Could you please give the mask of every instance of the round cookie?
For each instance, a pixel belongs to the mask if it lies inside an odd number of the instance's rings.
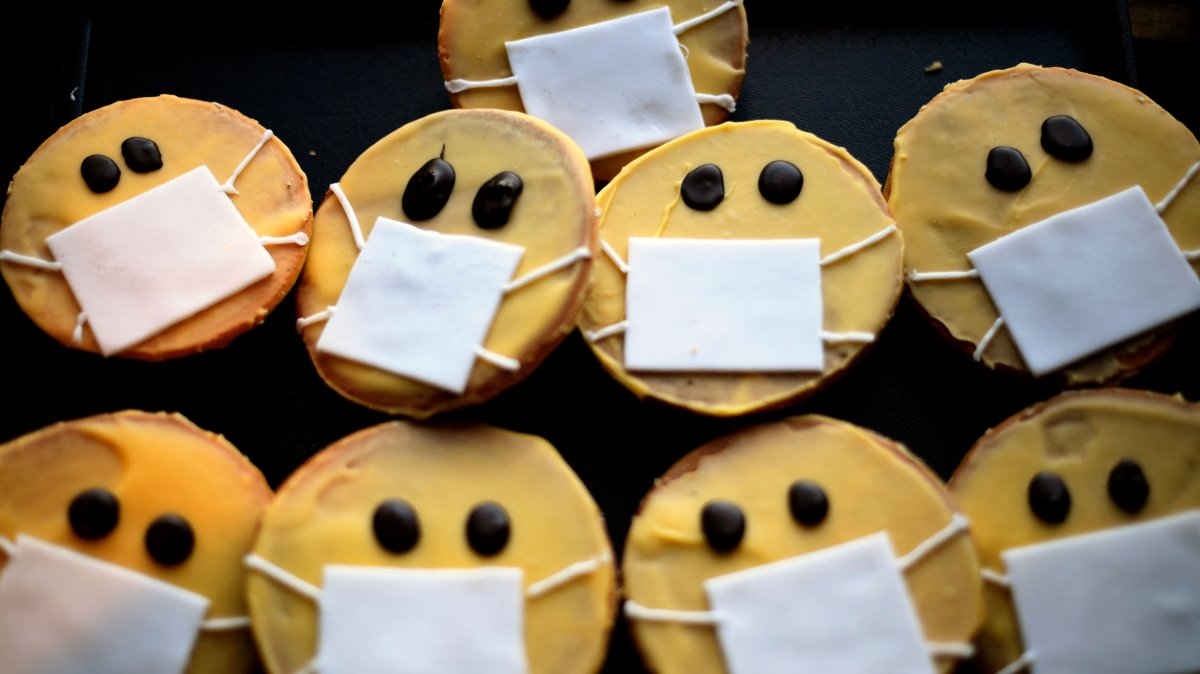
[[[395,421],[358,432],[323,450],[287,480],[267,514],[254,553],[266,563],[249,579],[248,593],[255,634],[270,673],[294,673],[321,654],[327,667],[354,667],[353,671],[375,671],[401,663],[420,671],[445,671],[443,656],[410,631],[429,624],[430,641],[446,643],[478,666],[483,638],[507,634],[485,665],[467,671],[552,673],[596,672],[602,663],[615,607],[615,571],[600,511],[581,482],[551,446],[540,438],[477,425],[431,426]],[[501,622],[502,627],[477,627],[490,605],[433,589],[436,616],[412,598],[447,570],[521,574],[514,599],[523,602],[523,625]],[[338,569],[374,575],[379,583],[369,594],[387,596],[389,604],[347,608],[345,595],[335,596],[330,583]],[[372,647],[337,640],[348,631],[367,631],[366,641],[379,639],[392,645],[395,661],[346,661]],[[321,606],[279,583],[278,568],[315,587]],[[365,614],[372,616],[368,625],[335,624]],[[391,594],[406,575],[411,581],[402,598]],[[457,612],[456,624],[442,624],[446,612]],[[504,652],[528,663],[499,662]]]
[[[842,149],[779,120],[724,124],[695,132],[664,145],[634,161],[600,193],[600,237],[615,253],[598,260],[580,324],[605,368],[639,397],[651,397],[704,414],[732,416],[786,404],[812,394],[846,370],[889,321],[902,289],[902,244],[876,182],[867,169]],[[757,359],[744,369],[697,368],[673,363],[674,370],[638,369],[626,365],[631,324],[623,335],[610,330],[628,319],[628,277],[616,264],[628,262],[630,237],[663,239],[702,239],[740,244],[763,239],[819,240],[820,267],[807,267],[809,296],[770,277],[760,281],[775,284],[769,296],[753,281],[739,277],[718,283],[712,295],[730,288],[742,295],[722,309],[700,297],[700,310],[717,319],[765,297],[767,315],[739,323],[742,331],[729,347],[708,352],[711,359],[738,354]],[[774,321],[779,315],[808,317],[807,333],[772,349],[788,351],[807,338],[809,362],[777,367],[755,351],[759,338],[794,334],[779,331]],[[645,337],[661,337],[676,329],[674,325],[642,331]],[[790,260],[782,262],[777,279],[802,267]],[[762,275],[767,258],[762,256],[745,271]],[[704,278],[678,282],[670,275],[666,284],[697,286]],[[718,275],[722,265],[696,265]],[[684,316],[677,323],[689,325],[694,316]]]
[[[41,329],[66,346],[145,360],[163,360],[219,347],[263,321],[293,286],[305,259],[307,238],[311,229],[312,209],[306,178],[286,146],[272,136],[256,151],[267,130],[252,119],[219,104],[167,96],[120,101],[85,114],[63,127],[40,146],[13,178],[0,225],[0,270],[22,309]],[[133,296],[109,295],[134,306],[162,311],[166,304],[179,319],[147,337],[127,347],[103,348],[88,322],[79,327],[80,302],[62,272],[19,263],[11,255],[53,263],[46,239],[90,218],[114,214],[113,207],[129,208],[134,196],[143,204],[152,190],[206,165],[216,181],[229,181],[246,158],[251,157],[233,183],[236,193],[223,194],[205,209],[227,209],[230,202],[253,231],[253,237],[232,224],[221,230],[222,237],[233,236],[243,247],[239,265],[249,257],[254,270],[248,285],[227,285],[197,300],[196,284],[181,276],[179,292],[168,297],[161,294],[167,284],[146,280],[128,282]],[[164,242],[142,232],[131,245],[128,238],[107,251],[101,241],[91,247],[99,258],[87,258],[89,250],[76,251],[76,272],[93,264],[122,272],[164,254]],[[146,225],[173,232],[164,218],[190,218],[184,232],[214,246],[216,234],[195,203],[159,198],[158,207],[178,209]],[[181,273],[230,279],[231,267],[204,264]],[[198,247],[193,243],[177,244],[171,254],[184,258],[175,268],[187,267],[187,255]],[[189,295],[187,310],[176,310],[180,294]],[[145,287],[157,287],[159,296],[142,297]],[[258,237],[280,237],[276,243],[255,243]],[[124,321],[123,310],[115,310],[116,322]],[[220,247],[208,259],[222,260]],[[120,217],[132,222],[128,209]],[[112,221],[98,226],[111,231]],[[138,242],[149,241],[144,251]]]
[[[1082,534],[1113,533],[1189,513],[1194,521],[1200,508],[1200,406],[1179,399],[1140,391],[1111,389],[1063,394],[1017,414],[984,435],[971,450],[949,482],[950,492],[971,521],[983,568],[997,574],[1013,574],[1002,555],[1035,544],[1088,540]],[[999,672],[1031,647],[1023,642],[1013,598],[1015,589],[989,582],[985,592],[987,617],[977,639],[978,662],[984,672]],[[1113,579],[1099,580],[1105,559],[1077,560],[1066,574],[1097,587]],[[1199,603],[1193,584],[1191,597],[1177,594],[1173,600],[1179,612],[1171,620],[1184,625],[1190,607]],[[1108,620],[1138,614],[1134,606],[1109,607],[1093,613]],[[1113,656],[1094,650],[1108,637],[1096,633],[1085,647],[1112,668]],[[1123,547],[1139,550],[1138,556],[1150,560],[1153,545],[1126,543]],[[1156,575],[1145,569],[1125,575],[1130,582]],[[1152,671],[1144,662],[1129,668],[1115,664],[1118,671]],[[1198,662],[1189,665],[1162,671],[1193,671]],[[1192,608],[1192,635],[1197,616]],[[1087,664],[1086,671],[1102,671]],[[1183,651],[1181,642],[1173,650]]]
[[[316,213],[314,242],[296,296],[300,330],[320,376],[342,395],[372,408],[419,417],[484,401],[527,376],[571,331],[585,294],[596,238],[594,193],[586,160],[568,138],[545,123],[523,114],[496,110],[454,110],[437,113],[408,124],[374,144],[353,163],[338,184],[344,200],[331,191]],[[372,299],[357,318],[350,315],[346,288],[370,255],[360,253],[346,209],[360,226],[366,252],[379,245],[374,259],[396,259],[403,250],[416,250],[413,241],[387,249],[398,236],[409,234],[427,247],[355,284],[363,294],[389,289],[385,296]],[[495,272],[493,258],[471,258],[481,247],[506,249],[521,257],[517,268],[483,280],[479,268]],[[472,302],[490,295],[496,311],[464,328],[458,318],[477,319]],[[427,369],[450,361],[455,370],[451,382]],[[391,238],[371,236],[380,217],[390,221],[384,230]],[[474,339],[448,357],[439,348]],[[337,307],[329,321],[313,321],[330,307]],[[474,345],[494,355],[490,361],[470,351]],[[524,286],[512,290],[498,287],[510,278]],[[354,327],[326,336],[339,321]],[[360,342],[373,339],[380,347],[366,350]],[[499,213],[508,218],[504,223],[490,221]],[[481,211],[484,200],[493,206],[486,214]],[[456,244],[451,254],[439,246]]]
[[[1140,92],[1099,77],[1077,71],[1024,64],[951,84],[898,131],[886,193],[906,242],[905,266],[912,295],[941,332],[990,368],[1027,373],[1052,372],[1067,385],[1110,382],[1135,372],[1168,347],[1170,330],[1154,329],[1105,346],[1094,344],[1089,356],[1058,366],[1052,358],[1033,368],[1012,337],[1012,315],[1007,315],[1005,327],[995,329],[1002,301],[979,278],[962,274],[988,270],[967,254],[1020,230],[1027,236],[1030,226],[1063,214],[1139,185],[1154,206],[1180,185],[1184,186],[1160,214],[1168,232],[1161,245],[1188,251],[1200,249],[1200,183],[1184,179],[1200,159],[1200,145],[1189,130]],[[1047,314],[1065,317],[1058,330],[1094,336],[1093,317],[1083,312],[1077,289],[1055,301],[1047,292],[1049,278],[1069,289],[1084,268],[1101,278],[1081,283],[1115,297],[1117,263],[1082,244],[1096,237],[1077,233],[1049,265],[1026,254],[1019,255],[1031,268],[1038,293],[1016,292],[1017,303],[1037,295],[1058,303]],[[1176,292],[1195,283],[1187,278],[1188,264],[1175,255],[1165,290]],[[1035,348],[1037,321],[1020,317],[1028,348]],[[1152,263],[1151,273],[1125,272],[1121,278],[1163,275],[1168,265]],[[1094,299],[1095,313],[1108,319],[1117,305]],[[1151,240],[1140,234],[1121,235],[1122,242]],[[927,273],[956,272],[950,279],[936,280]],[[1151,298],[1167,294],[1162,288],[1148,293]],[[1012,292],[1001,297],[1014,309]],[[1063,344],[1063,339],[1045,339],[1051,346]],[[1196,272],[1198,256],[1192,256],[1191,271]],[[1056,280],[1060,270],[1068,270],[1065,280]],[[1135,231],[1162,231],[1159,225]],[[1087,259],[1105,260],[1088,268]],[[1138,251],[1133,258],[1152,259]]]
[[[179,617],[134,613],[133,624],[169,626],[132,634],[143,642],[89,642],[90,629],[109,636],[139,599],[135,594],[121,595],[123,584],[99,583],[96,572],[86,577],[57,577],[70,594],[59,615],[44,609],[54,601],[53,587],[33,586],[27,571],[36,558],[24,563],[21,579],[4,582],[32,546],[53,546],[56,555],[85,556],[124,573],[192,593],[209,604],[200,617],[209,622],[201,627],[185,667],[174,671],[192,674],[253,671],[257,661],[246,618],[242,558],[249,550],[272,493],[258,470],[221,436],[202,431],[181,416],[128,411],[60,423],[0,445],[0,539],[17,551],[0,552],[0,670],[61,672],[71,661],[91,672],[117,671],[96,648],[110,654],[137,651],[171,635],[169,624]],[[35,644],[24,652],[26,670],[7,657],[22,657],[22,650],[6,640],[4,635]],[[73,633],[66,615],[85,622]],[[9,632],[15,621],[25,632]],[[170,672],[160,661],[154,671]]]
[[[510,77],[513,73],[505,42],[558,33],[667,7],[674,25],[700,18],[726,4],[733,6],[677,35],[695,93],[729,97],[724,105],[707,101],[699,105],[704,125],[714,125],[726,120],[744,78],[748,35],[745,12],[740,3],[710,3],[700,0],[636,0],[617,2],[606,0],[578,0],[574,2],[539,2],[527,0],[443,1],[438,42],[443,75],[446,81],[461,80],[483,81]],[[491,108],[526,111],[517,85],[451,91],[451,102],[459,108]],[[646,149],[644,148],[593,159],[592,168],[596,181],[606,181]],[[601,84],[592,81],[596,97],[605,95]],[[622,71],[619,77],[636,77],[636,72]],[[621,53],[620,44],[613,44],[612,53]]]

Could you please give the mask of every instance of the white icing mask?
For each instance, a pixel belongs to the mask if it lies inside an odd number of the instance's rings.
[[[1173,674],[1200,670],[1200,510],[1184,514],[1008,550],[1002,553],[1029,662],[1034,674],[1129,674]]]
[[[194,644],[210,603],[207,598],[137,572],[20,534],[15,545],[2,541],[10,559],[0,573],[0,671],[10,674],[119,674],[142,673],[181,674],[186,670]]]

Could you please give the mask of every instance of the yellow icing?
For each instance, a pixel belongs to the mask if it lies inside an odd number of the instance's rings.
[[[782,121],[753,121],[706,128],[670,142],[637,159],[603,190],[597,198],[603,211],[599,235],[625,260],[630,236],[727,239],[820,238],[822,257],[876,234],[893,223],[877,183],[868,171],[844,150]],[[814,390],[847,367],[865,348],[859,343],[826,343],[823,373],[631,373],[623,368],[623,336],[614,336],[591,344],[606,369],[640,397],[650,396],[708,414],[735,415],[789,402]],[[822,269],[824,330],[836,332],[862,331],[878,334],[891,316],[902,286],[900,237],[895,235]],[[625,319],[625,276],[602,254],[594,267],[593,282],[579,325],[590,332]],[[716,163],[723,172],[726,197],[715,210],[704,212],[693,210],[679,202],[679,185],[689,170],[706,163]],[[792,162],[804,173],[803,191],[795,201],[781,206],[768,203],[758,191],[758,178],[766,163],[780,159]]]
[[[202,595],[212,601],[206,618],[247,616],[243,587],[242,557],[248,552],[272,493],[259,471],[221,436],[202,431],[179,415],[124,412],[58,424],[0,446],[0,533],[11,540],[22,533],[135,571]],[[187,672],[193,674],[252,671],[257,659],[248,629],[225,632],[200,632]],[[96,486],[113,492],[120,504],[120,520],[115,532],[98,541],[85,541],[74,534],[66,517],[70,502],[80,493]],[[161,515],[171,513],[182,515],[192,526],[196,541],[193,555],[179,567],[163,567],[150,558],[143,542],[148,525]]]
[[[615,573],[600,511],[580,481],[548,443],[539,438],[481,426],[430,426],[393,422],[362,431],[327,448],[289,478],[265,516],[255,553],[318,587],[326,564],[416,568],[467,568],[501,566],[522,568],[526,587],[574,563],[609,554],[610,560],[594,573],[579,578],[543,596],[525,600],[525,641],[531,674],[594,672],[600,668],[613,618]],[[317,608],[311,601],[295,595],[262,575],[251,575],[247,588],[257,641],[272,674],[290,674],[309,662],[317,652]],[[408,553],[389,554],[376,542],[370,525],[374,511],[383,500],[400,498],[412,504],[420,523],[420,542]],[[496,556],[484,558],[472,551],[465,537],[465,522],[472,507],[489,499],[505,507],[512,526],[509,544]]]
[[[983,566],[1002,573],[1006,570],[999,554],[1009,549],[1167,516],[1200,507],[1200,406],[1152,393],[1112,390],[1062,395],[1024,412],[982,437],[949,482],[950,491],[970,520]],[[1024,652],[1008,590],[989,584],[986,592],[987,616],[978,638],[979,660],[985,672],[996,672]],[[1027,492],[1030,480],[1041,471],[1053,471],[1065,481],[1072,499],[1068,518],[1059,525],[1046,525],[1029,511]],[[1143,470],[1150,488],[1150,497],[1142,511],[1133,515],[1120,510],[1108,496],[1107,483],[1111,468],[1124,458],[1136,460]]]
[[[45,260],[54,259],[44,242],[47,236],[204,164],[223,182],[261,139],[265,129],[253,120],[219,104],[167,96],[120,101],[86,114],[63,127],[37,150],[14,176],[0,226],[0,248]],[[123,356],[156,360],[184,355],[223,344],[261,322],[292,286],[304,261],[306,248],[293,245],[267,246],[276,263],[276,273],[124,352]],[[306,178],[285,145],[275,137],[265,145],[236,181],[239,193],[230,199],[258,235],[282,236],[311,231],[311,203]],[[0,262],[0,270],[24,312],[56,340],[70,347],[79,307],[61,273]],[[163,168],[142,175],[128,169],[121,156],[121,142],[134,135],[155,140],[162,154]],[[122,170],[117,188],[101,195],[90,191],[80,175],[80,162],[94,153],[112,158]],[[82,349],[99,352],[90,330],[85,328]]]
[[[487,80],[512,76],[504,43],[538,35],[563,31],[665,6],[670,7],[674,24],[697,17],[720,6],[724,0],[636,0],[617,2],[606,0],[584,0],[572,2],[562,14],[549,20],[541,19],[530,9],[528,0],[446,0],[442,5],[442,19],[439,34],[439,54],[445,79]],[[745,53],[748,35],[744,9],[740,6],[680,34],[678,38],[684,49],[695,91],[706,94],[737,94],[745,73]],[[517,87],[474,88],[451,96],[453,105],[464,108],[493,108],[524,111]],[[593,171],[597,180],[607,180],[643,151],[635,151],[593,161]],[[724,121],[729,113],[718,105],[707,103],[700,105],[706,124],[711,125]]]
[[[407,222],[400,201],[410,178],[426,161],[438,157],[445,145],[445,158],[455,169],[456,179],[451,199],[437,216],[414,225],[440,233],[469,235],[521,246],[526,250],[514,278],[520,277],[579,248],[595,249],[595,204],[588,164],[579,149],[564,134],[527,115],[501,111],[443,111],[406,125],[373,145],[351,165],[339,182],[367,238],[378,216]],[[377,409],[424,417],[441,410],[483,400],[526,376],[572,328],[587,283],[590,260],[584,260],[504,296],[484,346],[489,350],[521,361],[521,371],[512,374],[477,359],[466,392],[461,396],[406,378],[314,350],[325,323],[316,323],[301,331],[321,376],[342,394]],[[335,305],[358,254],[345,213],[338,200],[328,195],[316,214],[311,252],[297,294],[297,312],[303,318]],[[493,231],[477,228],[471,214],[472,203],[481,185],[502,171],[514,171],[525,184],[507,225]]]
[[[1153,204],[1162,199],[1200,158],[1200,144],[1184,126],[1138,91],[1101,78],[1070,70],[1023,65],[951,84],[898,132],[889,184],[889,202],[907,241],[905,271],[969,270],[968,252],[1019,228],[1140,184]],[[908,283],[914,298],[955,338],[976,346],[998,315],[980,280]],[[1095,152],[1084,162],[1072,163],[1052,158],[1040,146],[1040,126],[1047,117],[1065,114],[1075,118],[1091,136]],[[1013,146],[1025,156],[1034,175],[1028,186],[1019,192],[1003,192],[991,186],[983,176],[987,154],[995,146]],[[1183,250],[1200,249],[1200,181],[1193,180],[1163,215],[1172,235]],[[1104,381],[1122,373],[1124,361],[1148,345],[1146,338],[1098,354],[1064,369],[1070,383]],[[1027,370],[1008,332],[1001,329],[983,354],[983,362],[990,366]]]
[[[899,557],[949,524],[954,509],[939,481],[914,457],[892,443],[850,424],[812,415],[753,427],[706,445],[684,459],[648,494],[632,524],[622,562],[625,596],[647,607],[688,610],[709,610],[701,582],[707,579],[824,548],[886,530]],[[927,641],[968,642],[982,617],[981,584],[975,552],[967,535],[946,543],[904,574]],[[723,659],[712,627],[630,620],[639,648],[651,669],[661,674],[725,672]],[[740,506],[746,518],[746,536],[732,553],[716,554],[707,546],[700,528],[700,511],[712,499],[726,499]],[[826,520],[809,530],[793,521],[788,508],[788,488],[798,479],[815,480],[827,494],[830,509]],[[948,672],[955,664],[949,659],[938,659],[939,671]],[[678,468],[695,462],[699,462],[682,474]]]

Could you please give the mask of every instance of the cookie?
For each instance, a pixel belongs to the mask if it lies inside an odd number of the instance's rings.
[[[221,436],[202,431],[181,416],[128,411],[60,423],[0,445],[0,672],[123,674],[136,671],[184,674],[252,672],[257,664],[243,593],[243,557],[249,550],[272,493],[258,470]]]
[[[1195,638],[1200,625],[1200,416],[1200,405],[1148,392],[1112,389],[1064,394],[1019,413],[986,434],[975,444],[948,484],[952,494],[970,520],[987,578],[987,618],[977,641],[981,670],[990,674],[1026,661],[1037,674],[1087,671],[1101,674],[1136,671],[1156,674],[1200,670],[1200,646]]]
[[[601,514],[587,490],[553,448],[543,439],[477,425],[431,426],[396,421],[357,432],[322,451],[288,479],[268,511],[252,557],[248,593],[256,637],[269,672],[283,674],[311,666],[324,673],[351,672],[528,672],[532,674],[597,672],[603,659],[615,605],[615,574]]]
[[[780,120],[725,124],[698,131],[666,144],[634,161],[600,193],[600,236],[607,254],[598,259],[580,325],[604,367],[639,397],[650,397],[708,415],[732,416],[786,404],[812,394],[846,370],[874,340],[891,317],[902,287],[902,243],[876,182],[867,169],[842,149]]]
[[[453,104],[461,108],[494,108],[521,111],[543,118],[575,139],[591,161],[596,180],[605,182],[644,150],[687,132],[724,121],[732,111],[744,76],[748,35],[745,13],[740,0],[713,3],[693,0],[606,2],[519,0],[447,0],[442,4],[438,46],[443,75]]]
[[[989,368],[1050,377],[1070,386],[1115,381],[1139,370],[1167,348],[1171,331],[1163,325],[1200,307],[1200,185],[1192,179],[1200,162],[1200,145],[1189,130],[1140,92],[1102,78],[1077,71],[1024,64],[950,85],[898,131],[887,191],[889,202],[907,242],[905,265],[910,293],[941,331]]]
[[[321,378],[344,396],[375,409],[419,417],[484,401],[527,376],[572,329],[584,296],[596,240],[594,194],[586,160],[569,138],[537,119],[518,113],[489,110],[452,110],[431,115],[400,128],[365,151],[331,190],[316,214],[314,243],[297,292],[298,326]]]
[[[850,424],[819,416],[805,416],[747,428],[698,448],[670,468],[647,495],[633,521],[622,560],[625,607],[638,648],[652,672],[722,672],[948,672],[970,651],[969,642],[983,616],[979,564],[963,520],[936,476],[898,444]]]
[[[13,178],[0,223],[0,270],[20,307],[40,328],[62,344],[92,352],[146,360],[162,360],[220,347],[261,322],[289,291],[303,265],[312,216],[306,177],[285,145],[255,121],[223,105],[169,96],[120,101],[86,114],[64,126],[40,146]]]

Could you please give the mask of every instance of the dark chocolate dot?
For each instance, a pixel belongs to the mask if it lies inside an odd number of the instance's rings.
[[[403,553],[412,549],[420,540],[420,527],[416,511],[408,502],[397,499],[383,501],[376,509],[373,516],[373,529],[376,540],[385,549],[393,553]]]
[[[523,189],[523,182],[517,174],[509,171],[504,171],[491,178],[480,187],[473,202],[472,213],[475,223],[481,228],[487,230],[500,228],[508,223],[513,208]]]
[[[1150,490],[1146,477],[1140,465],[1131,459],[1123,459],[1114,466],[1110,473],[1107,486],[1110,497],[1118,508],[1128,513],[1137,513],[1144,507],[1148,499]]]
[[[430,160],[417,170],[410,179],[402,196],[402,209],[409,220],[416,222],[427,220],[437,215],[444,207],[449,199],[454,187],[456,175],[452,166],[441,157]]]
[[[82,492],[73,499],[68,508],[68,519],[71,527],[75,534],[84,540],[96,540],[105,537],[116,528],[120,517],[120,505],[115,495],[106,489],[94,488]]]
[[[1071,504],[1071,499],[1069,491],[1065,483],[1058,475],[1051,472],[1040,472],[1029,482],[1028,493],[1028,499],[1030,508],[1037,518],[1049,524],[1059,524],[1065,520],[1069,512]]]
[[[740,508],[732,502],[720,500],[714,500],[706,503],[701,512],[701,527],[708,545],[716,552],[728,552],[736,548],[743,539],[746,525],[744,516]]]
[[[144,542],[148,553],[158,563],[165,566],[176,566],[187,560],[194,550],[195,538],[191,525],[182,516],[175,514],[166,514],[155,519],[147,529]]]
[[[148,173],[162,168],[163,164],[160,151],[156,143],[149,139],[141,137],[129,137],[121,145],[122,155],[127,166],[136,173]]]
[[[760,193],[768,202],[779,205],[790,203],[798,197],[802,189],[804,180],[802,172],[792,163],[780,159],[769,163],[765,166],[760,174],[758,185]]]
[[[1041,129],[1041,144],[1044,150],[1053,157],[1070,162],[1078,162],[1087,159],[1093,153],[1093,145],[1090,136],[1080,123],[1072,117],[1064,115],[1048,117],[1043,123]]]
[[[97,154],[86,157],[83,161],[80,168],[81,174],[89,189],[95,193],[105,193],[115,188],[119,182],[121,172],[116,162],[104,155]]]
[[[1018,191],[1025,187],[1033,177],[1029,165],[1019,150],[1011,147],[1002,146],[991,149],[988,155],[985,176],[989,183],[998,189],[1005,191]]]
[[[788,494],[789,508],[792,516],[798,523],[810,527],[815,526],[823,522],[828,513],[829,505],[826,493],[817,483],[806,480],[800,480],[795,482],[790,486]]]
[[[530,7],[537,15],[544,19],[552,19],[564,12],[570,4],[570,0],[529,0]]]
[[[723,175],[719,167],[713,164],[704,164],[690,171],[682,182],[681,191],[683,200],[688,207],[700,211],[709,211],[717,207],[725,197],[723,181]]]
[[[470,513],[466,525],[466,532],[469,545],[477,553],[484,556],[494,556],[504,549],[508,542],[511,534],[511,526],[508,514],[504,508],[495,502],[484,502],[475,506]]]

